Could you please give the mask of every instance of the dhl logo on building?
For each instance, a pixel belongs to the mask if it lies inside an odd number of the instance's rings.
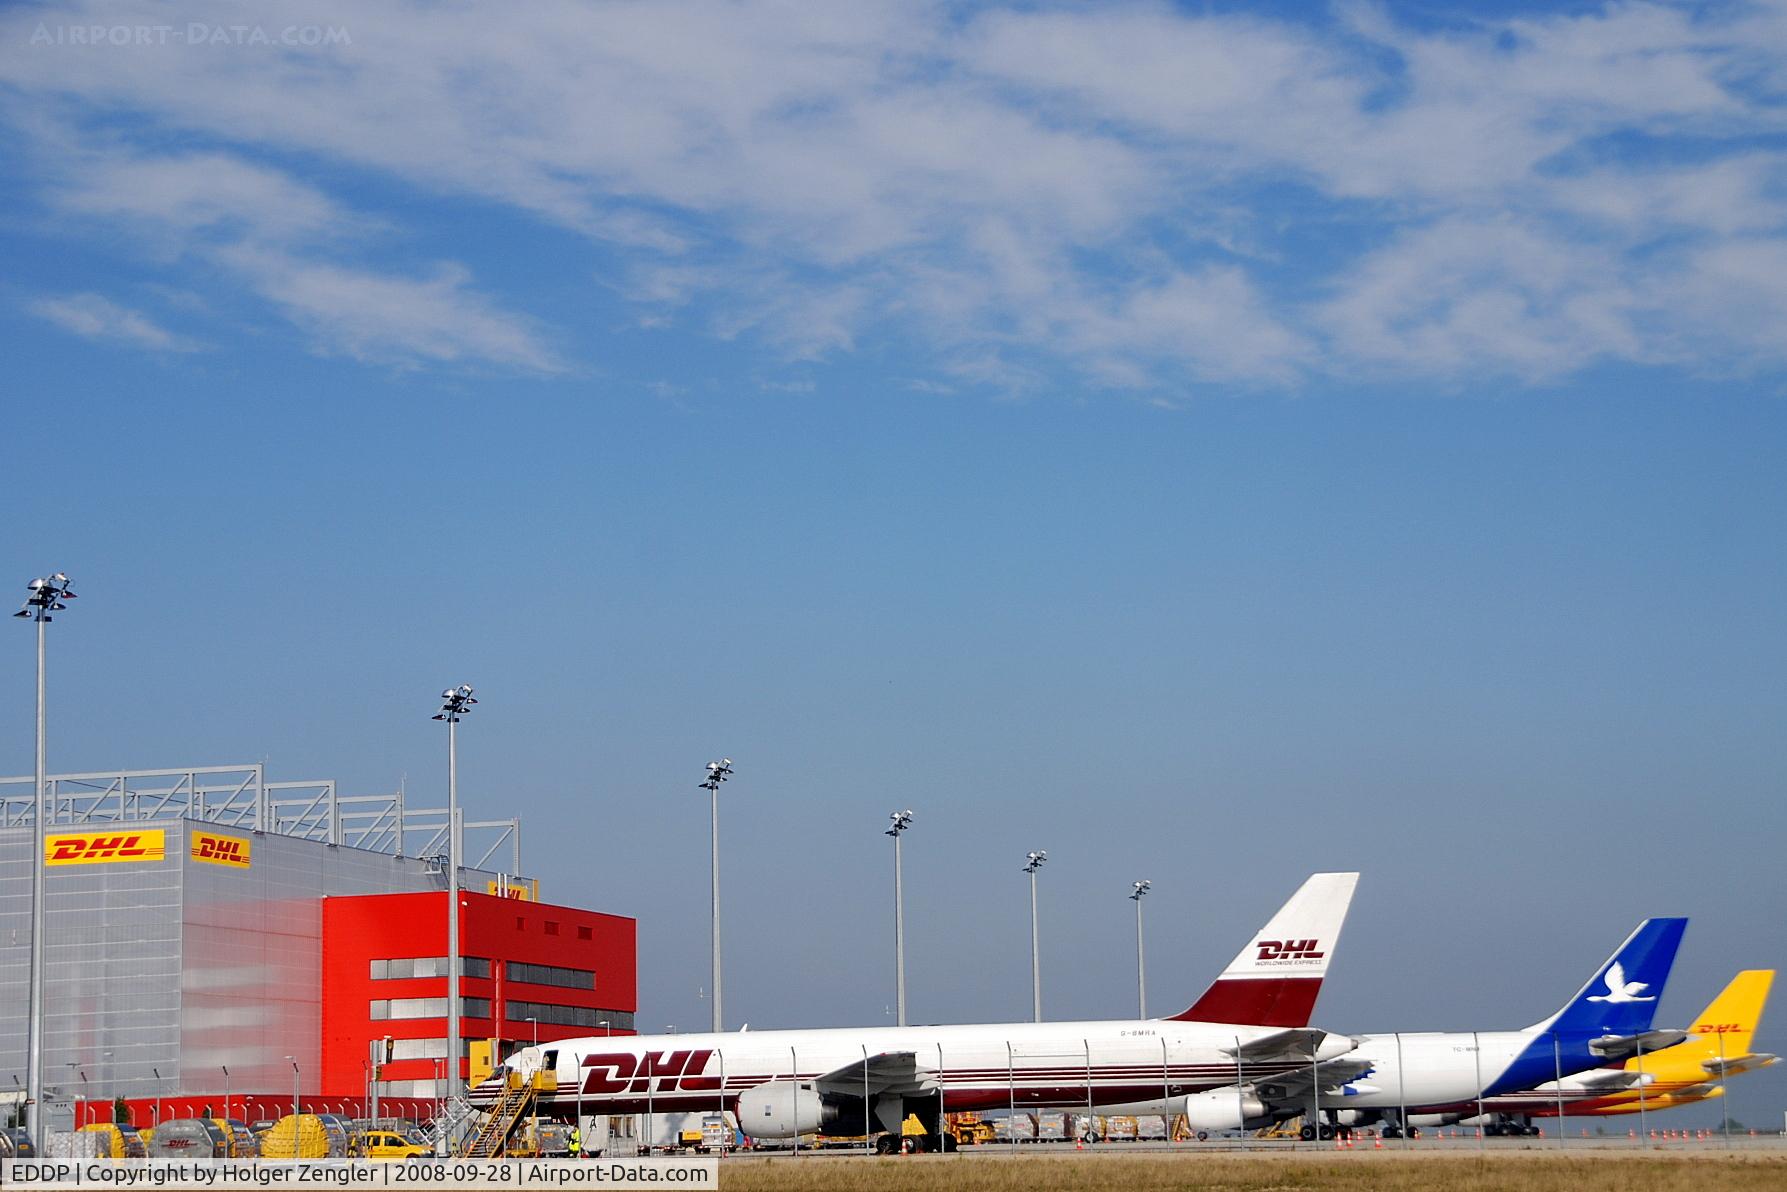
[[[191,839],[190,855],[194,860],[238,868],[249,868],[251,863],[251,842],[245,839],[214,834],[206,832],[194,832]]]
[[[538,881],[512,878],[487,881],[487,894],[525,901],[538,901],[539,897]]]
[[[158,861],[165,858],[165,831],[156,829],[131,832],[97,832],[49,836],[45,843],[45,864],[49,866]]]

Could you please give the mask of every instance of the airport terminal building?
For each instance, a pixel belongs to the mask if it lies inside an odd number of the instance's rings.
[[[268,783],[260,766],[55,776],[45,850],[45,1109],[52,1119],[109,1117],[111,1100],[125,1097],[138,1124],[210,1112],[251,1119],[290,1111],[295,1086],[307,1110],[360,1114],[375,1085],[384,1112],[427,1117],[447,1090],[445,809],[405,807],[404,795],[338,797],[333,783]],[[519,876],[519,821],[466,822],[460,917],[462,1041],[496,1038],[503,1053],[533,1040],[632,1031],[636,1004],[634,920],[540,901],[538,883]],[[26,1082],[34,779],[0,779],[0,1098],[15,1102]]]

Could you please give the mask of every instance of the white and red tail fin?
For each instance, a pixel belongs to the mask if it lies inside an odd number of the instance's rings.
[[[1311,875],[1190,1008],[1169,1017],[1173,1020],[1230,1023],[1280,1027],[1302,1027],[1308,1025],[1359,878],[1359,873],[1324,873]]]

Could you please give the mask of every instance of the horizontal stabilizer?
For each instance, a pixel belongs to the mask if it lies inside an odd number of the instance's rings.
[[[1310,1061],[1344,1054],[1357,1046],[1357,1041],[1314,1028],[1299,1028],[1279,1031],[1243,1043],[1238,1047],[1222,1049],[1225,1054],[1237,1059],[1243,1064],[1290,1060]]]
[[[1765,1053],[1752,1053],[1743,1056],[1733,1057],[1722,1061],[1716,1057],[1703,1061],[1702,1066],[1710,1075],[1716,1077],[1731,1076],[1773,1065],[1780,1062],[1780,1057]]]
[[[1599,1069],[1569,1077],[1569,1082],[1587,1090],[1610,1092],[1631,1089],[1653,1082],[1654,1077],[1647,1073],[1624,1068],[1614,1069]]]
[[[1688,1036],[1684,1030],[1653,1030],[1633,1035],[1606,1035],[1588,1042],[1588,1050],[1593,1054],[1609,1058],[1623,1058],[1650,1054],[1681,1044]]]

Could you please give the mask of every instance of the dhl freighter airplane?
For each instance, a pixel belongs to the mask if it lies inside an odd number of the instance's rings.
[[[556,1117],[724,1110],[736,1113],[742,1132],[760,1139],[790,1139],[809,1134],[858,1137],[876,1133],[883,1152],[900,1147],[903,1119],[914,1114],[945,1150],[955,1141],[939,1128],[944,1112],[968,1110],[1093,1106],[1152,1098],[1175,1108],[1199,1092],[1244,1078],[1294,1073],[1354,1050],[1356,1040],[1308,1026],[1359,876],[1351,872],[1312,875],[1191,1007],[1165,1019],[799,1030],[568,1039],[521,1049],[467,1095],[499,1131],[515,1118],[516,1089],[539,1084],[538,1110]]]
[[[1621,1066],[1591,1070],[1506,1096],[1484,1100],[1484,1121],[1492,1133],[1524,1133],[1536,1130],[1527,1119],[1558,1116],[1560,1107],[1565,1116],[1607,1116],[1659,1111],[1723,1096],[1722,1079],[1779,1063],[1780,1057],[1750,1050],[1775,973],[1771,970],[1748,970],[1739,972],[1687,1030],[1688,1039],[1675,1047],[1631,1059]]]

